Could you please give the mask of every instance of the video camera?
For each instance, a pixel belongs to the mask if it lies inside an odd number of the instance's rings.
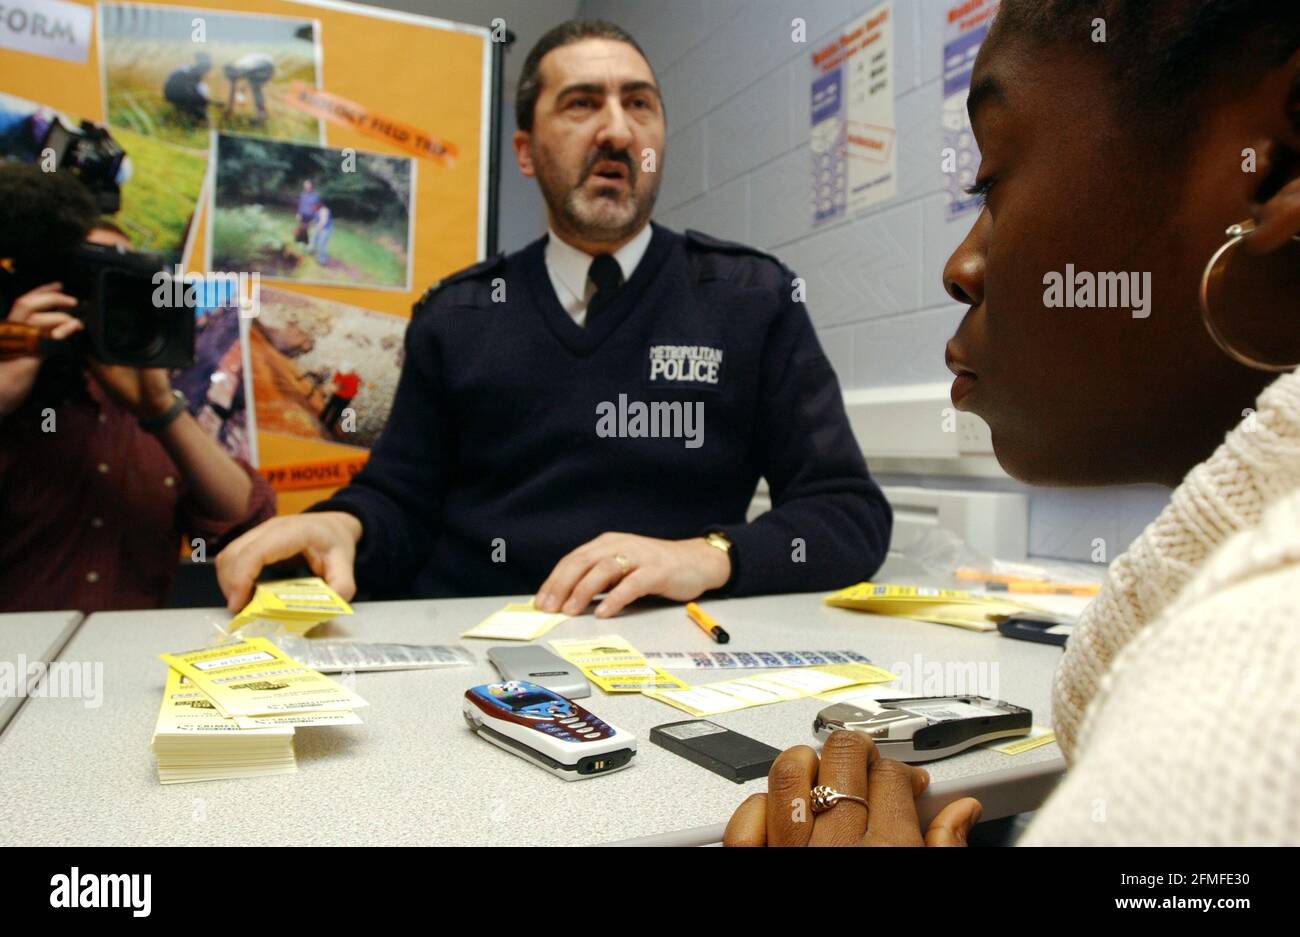
[[[81,301],[71,313],[84,321],[86,328],[65,342],[40,346],[48,352],[91,356],[107,364],[168,368],[187,367],[194,358],[195,309],[171,304],[174,293],[162,256],[70,239],[71,225],[56,218],[75,200],[63,186],[80,185],[92,196],[101,213],[120,204],[119,180],[125,154],[106,129],[86,122],[75,132],[56,117],[43,139],[56,160],[55,172],[42,172],[34,166],[0,162],[0,238],[0,261],[0,321],[18,297],[43,283],[61,282],[63,292]],[[21,191],[22,197],[3,197]]]
[[[70,128],[57,114],[51,121],[38,148],[39,153],[53,153],[56,171],[68,171],[74,174],[96,199],[102,214],[111,215],[120,209],[120,183],[123,179],[124,166],[129,168],[125,152],[112,137],[108,129],[83,119],[78,128]]]

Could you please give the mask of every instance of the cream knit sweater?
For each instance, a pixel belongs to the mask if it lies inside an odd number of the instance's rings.
[[[1053,683],[1054,727],[1070,770],[1023,836],[1023,844],[1300,844],[1300,374],[1284,374],[1261,395],[1255,408],[1207,461],[1197,466],[1174,492],[1167,508],[1112,565],[1106,583],[1075,629]]]

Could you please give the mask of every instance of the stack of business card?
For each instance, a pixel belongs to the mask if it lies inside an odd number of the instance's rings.
[[[267,639],[260,638],[176,654],[160,655],[170,666],[163,702],[152,742],[162,783],[286,773],[296,770],[293,747],[294,727],[354,725],[361,722],[354,711],[368,704],[347,688],[290,658]]]

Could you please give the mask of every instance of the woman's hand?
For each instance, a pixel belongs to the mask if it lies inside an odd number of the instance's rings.
[[[964,846],[970,829],[979,821],[982,806],[972,798],[964,798],[945,807],[922,835],[914,800],[929,786],[928,772],[880,756],[872,740],[860,732],[836,731],[825,742],[820,759],[809,746],[796,746],[780,754],[770,769],[767,794],[754,794],[740,805],[726,827],[724,846],[892,845]],[[822,813],[813,813],[812,788],[818,785],[865,799],[867,805],[843,799]]]

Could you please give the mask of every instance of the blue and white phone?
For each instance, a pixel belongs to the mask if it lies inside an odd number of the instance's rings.
[[[467,724],[484,739],[566,780],[577,780],[611,772],[628,766],[636,752],[636,737],[595,716],[577,704],[539,685],[524,680],[474,686],[465,692],[461,710]]]

